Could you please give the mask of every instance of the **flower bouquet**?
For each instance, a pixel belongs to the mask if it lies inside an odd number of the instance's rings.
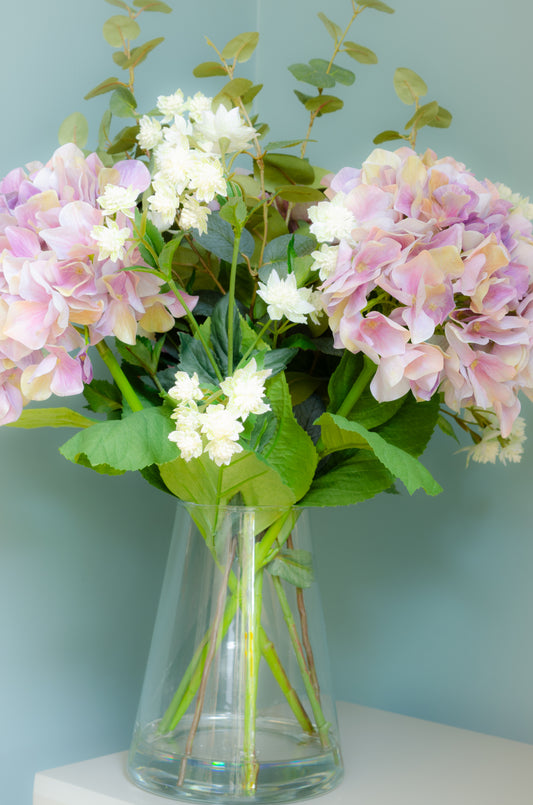
[[[238,35],[194,70],[197,77],[221,77],[218,96],[158,96],[154,111],[139,113],[134,91],[135,70],[163,40],[156,39],[137,45],[140,13],[171,11],[159,0],[107,0],[122,10],[107,21],[103,32],[125,77],[104,79],[87,97],[110,93],[95,152],[85,151],[87,122],[76,112],[60,126],[61,146],[48,161],[12,171],[0,183],[0,423],[19,427],[62,426],[79,429],[60,449],[67,460],[109,475],[138,470],[149,483],[178,499],[191,524],[190,541],[179,539],[168,575],[130,757],[130,774],[139,785],[166,795],[202,801],[285,801],[330,790],[341,779],[342,765],[319,628],[315,629],[312,557],[300,534],[306,508],[354,504],[402,485],[436,495],[441,488],[418,459],[437,426],[452,436],[458,427],[471,439],[467,457],[477,461],[519,461],[525,436],[518,393],[533,394],[531,369],[533,260],[531,206],[504,187],[476,177],[454,158],[416,152],[417,135],[423,127],[447,127],[452,115],[435,101],[421,103],[428,90],[422,78],[408,68],[398,68],[393,79],[399,100],[413,109],[404,130],[380,132],[373,142],[404,141],[396,151],[376,147],[362,165],[332,173],[312,165],[305,154],[320,118],[343,107],[333,88],[354,82],[345,60],[374,64],[375,53],[347,38],[360,13],[393,12],[382,0],[354,1],[342,26],[321,14],[333,55],[288,68],[307,91],[295,90],[310,119],[301,139],[268,142],[268,128],[253,111],[261,87],[239,74],[259,43],[256,32]],[[84,393],[89,415],[64,407],[25,407],[29,402]],[[95,348],[109,371],[108,379],[93,378],[90,353]],[[116,131],[116,119],[128,119],[129,125]]]

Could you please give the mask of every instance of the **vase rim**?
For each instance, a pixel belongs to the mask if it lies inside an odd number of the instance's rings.
[[[309,508],[296,503],[287,505],[265,504],[257,504],[253,505],[233,503],[223,503],[219,504],[213,503],[200,503],[177,499],[177,503],[182,507],[188,509],[215,509],[227,511],[241,512],[266,511],[278,511],[280,514],[292,511],[302,512]]]

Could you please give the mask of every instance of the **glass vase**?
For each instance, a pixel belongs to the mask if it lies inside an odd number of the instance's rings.
[[[141,788],[173,799],[212,803],[277,803],[307,798],[329,791],[341,781],[343,771],[321,606],[313,571],[307,512],[300,508],[213,506],[180,503],[128,762],[129,776]]]

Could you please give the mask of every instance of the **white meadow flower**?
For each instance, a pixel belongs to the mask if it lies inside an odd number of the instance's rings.
[[[313,251],[310,255],[314,258],[314,262],[311,268],[319,271],[319,276],[322,281],[324,281],[335,271],[337,260],[339,246],[331,246],[324,243],[320,248],[320,250]]]
[[[194,228],[201,234],[207,232],[207,222],[210,211],[209,207],[201,204],[193,197],[187,195],[183,200],[183,204],[179,218],[180,228],[185,229]]]
[[[323,301],[323,293],[319,290],[314,290],[310,288],[303,288],[299,290],[303,296],[313,307],[313,311],[309,313],[309,318],[311,322],[317,325],[320,323],[320,316],[324,310]]]
[[[193,97],[189,96],[186,102],[186,107],[189,112],[189,116],[191,120],[194,120],[200,116],[202,112],[211,111],[213,98],[205,96],[202,92],[197,92]]]
[[[98,260],[104,260],[109,258],[114,262],[124,259],[125,252],[124,246],[126,242],[131,236],[130,228],[120,228],[116,222],[112,220],[106,219],[106,225],[94,226],[91,233],[99,248],[98,256]]]
[[[152,215],[152,219],[159,229],[164,229],[170,227],[174,221],[180,201],[179,197],[173,185],[163,177],[156,174],[152,183],[154,194],[148,198],[149,208]]]
[[[351,211],[344,206],[344,201],[345,195],[342,193],[337,193],[331,201],[320,202],[309,209],[309,217],[312,222],[310,229],[311,233],[315,235],[318,241],[322,243],[336,240],[349,239],[352,231],[356,226],[357,222]]]
[[[163,139],[161,123],[156,119],[143,114],[139,122],[140,129],[137,137],[140,147],[146,150],[151,150],[160,144]]]
[[[236,152],[244,150],[249,144],[256,133],[255,129],[245,124],[242,119],[238,108],[227,109],[221,104],[215,112],[207,111],[200,113],[195,121],[195,135],[200,146],[217,153],[221,153],[219,140],[227,140],[229,144],[227,148],[228,152]]]
[[[270,410],[270,406],[262,400],[265,392],[264,383],[271,373],[271,369],[258,370],[255,358],[250,361],[245,367],[236,370],[234,374],[220,383],[220,387],[228,399],[227,409],[244,421],[250,413],[261,414]]]
[[[206,451],[211,459],[217,466],[228,465],[230,464],[232,456],[237,453],[242,452],[242,448],[240,444],[230,439],[219,439],[208,442],[206,446]]]
[[[194,458],[199,457],[203,451],[203,444],[202,439],[199,433],[195,431],[177,430],[169,434],[169,440],[175,442],[180,451],[181,457],[187,462]]]
[[[526,425],[525,421],[522,417],[518,417],[513,424],[511,434],[507,438],[499,453],[499,458],[505,465],[508,461],[512,463],[519,463],[523,455],[524,443],[526,439]]]
[[[162,143],[154,152],[154,162],[157,170],[156,177],[161,177],[168,181],[173,187],[178,194],[183,193],[189,183],[189,174],[190,166],[193,160],[193,156],[188,146],[188,141],[185,147],[181,144],[176,144],[169,142]]]
[[[200,387],[198,376],[196,372],[191,376],[187,373],[183,371],[177,371],[175,374],[175,384],[169,389],[168,394],[175,400],[179,402],[190,402],[202,399],[203,393]]]
[[[285,279],[281,279],[274,268],[270,274],[266,285],[260,281],[257,294],[267,303],[267,313],[272,320],[279,320],[284,316],[291,321],[297,323],[305,323],[307,314],[315,312],[315,307],[307,299],[308,289],[298,289],[295,274],[289,274]]]
[[[176,424],[176,430],[193,431],[198,431],[202,423],[202,416],[195,401],[193,399],[192,401],[179,403],[171,415],[171,419],[175,420]]]
[[[128,217],[134,219],[134,211],[138,192],[131,187],[126,188],[113,184],[107,184],[102,195],[97,198],[98,203],[102,211],[105,216],[110,216],[119,212],[123,213]]]
[[[223,168],[219,159],[207,156],[200,152],[196,152],[195,158],[190,161],[188,168],[189,183],[188,185],[189,189],[193,190],[195,196],[198,201],[208,203],[214,200],[217,194],[226,195],[227,191]]]
[[[236,442],[244,428],[242,424],[234,413],[224,406],[219,404],[213,404],[208,406],[202,417],[201,431],[209,441],[225,439],[229,439]]]
[[[162,120],[163,123],[172,121],[175,116],[181,115],[185,107],[184,94],[179,88],[176,92],[168,96],[158,96],[157,101],[157,108],[164,116]]]
[[[192,124],[183,116],[176,116],[172,124],[164,128],[163,135],[165,142],[171,145],[178,145],[184,148],[188,149],[190,145],[188,138],[192,136],[193,130]]]

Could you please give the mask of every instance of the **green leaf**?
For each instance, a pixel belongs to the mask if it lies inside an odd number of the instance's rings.
[[[297,63],[287,67],[293,76],[298,80],[319,88],[326,88],[335,86],[335,79],[322,68],[318,68],[314,67],[310,64]],[[314,60],[321,62],[325,60]]]
[[[121,420],[111,420],[99,423],[75,435],[60,448],[62,455],[70,461],[93,467],[106,466],[119,471],[135,471],[151,465],[172,460],[176,454],[176,446],[168,440],[168,435],[175,429],[172,420],[158,406],[133,413]]]
[[[297,146],[305,141],[301,139],[297,139],[295,140],[287,140],[273,141],[263,146],[264,151],[276,150],[282,148],[289,148]]]
[[[62,123],[59,129],[58,138],[60,145],[71,142],[75,144],[80,148],[84,148],[87,143],[89,131],[88,123],[84,115],[78,112],[75,112],[67,117]]]
[[[233,254],[234,234],[231,225],[217,214],[213,213],[209,216],[208,223],[208,228],[207,232],[195,237],[195,241],[205,249],[226,262],[231,263]],[[255,249],[255,243],[251,234],[246,229],[242,231],[239,247],[239,255],[243,254],[251,258]],[[245,262],[243,258],[239,262]]]
[[[438,395],[434,395],[429,401],[416,401],[412,394],[408,393],[403,400],[401,406],[396,413],[377,429],[380,435],[388,442],[417,457],[423,453],[435,429],[439,414],[439,402]]]
[[[430,123],[436,116],[438,113],[439,107],[438,102],[434,101],[420,107],[406,124],[405,129],[413,127],[417,130]]]
[[[122,15],[115,15],[108,19],[103,26],[103,35],[107,42],[113,47],[122,48],[127,41],[130,41],[138,37],[141,31],[139,24],[135,20],[128,16]]]
[[[406,398],[400,398],[395,400],[384,402],[378,402],[367,387],[362,393],[359,399],[353,407],[348,417],[350,420],[354,420],[358,422],[368,429],[373,429],[378,428],[395,416],[402,407]],[[407,395],[413,399],[412,395]]]
[[[453,438],[459,443],[459,440],[455,432],[451,423],[443,416],[439,414],[437,421],[437,425],[443,433]]]
[[[252,103],[254,99],[263,88],[263,84],[255,84],[241,96],[242,103],[246,106]],[[256,127],[260,138],[268,132],[269,128],[267,124],[263,124]]]
[[[103,114],[99,129],[98,138],[98,145],[101,150],[105,150],[105,148],[109,141],[109,131],[111,123],[112,118],[112,114],[110,110],[106,109]]]
[[[218,379],[213,367],[200,341],[187,333],[180,333],[181,351],[180,350],[179,370],[187,372],[190,375],[197,373],[199,378],[200,383],[209,385],[218,386]],[[202,324],[202,328],[206,331]]]
[[[7,427],[13,427],[26,429],[30,429],[44,427],[52,427],[57,428],[62,427],[89,428],[98,423],[71,409],[64,407],[59,407],[55,408],[44,408],[24,409],[19,419],[12,423],[8,423]]]
[[[301,91],[297,90],[293,90],[299,101],[304,105],[315,96],[312,96],[301,92]]]
[[[448,128],[452,121],[452,114],[446,109],[440,106],[439,105],[438,113],[431,121],[427,123],[430,127],[443,128]]]
[[[371,498],[377,494],[391,487],[393,483],[393,477],[379,460],[369,451],[359,450],[356,454],[345,459],[331,469],[314,480],[308,493],[300,502],[302,506],[335,506],[355,504]]]
[[[229,347],[228,342],[228,322],[229,294],[225,294],[216,304],[211,317],[211,329],[210,338],[214,353],[219,367],[223,375],[227,376]],[[233,309],[233,353],[232,360],[233,366],[237,366],[240,356],[240,347],[241,331],[237,306],[235,305]]]
[[[87,100],[93,97],[112,91],[116,88],[126,86],[119,79],[115,77],[111,77],[102,82],[85,95],[83,99]]]
[[[244,95],[253,86],[253,82],[248,79],[242,78],[237,78],[228,82],[219,92],[215,99],[215,101],[224,95],[232,100],[236,100]]]
[[[380,0],[358,0],[360,6],[371,8],[375,10],[390,14],[394,13],[394,9],[389,6]]]
[[[323,13],[319,11],[318,16],[326,28],[326,29],[335,42],[336,44],[342,37],[342,31],[341,27],[330,19]]]
[[[270,369],[272,377],[285,369],[297,353],[297,349],[287,348],[283,347],[266,351],[262,354],[263,356],[262,365],[264,369]]]
[[[139,131],[139,125],[124,128],[117,134],[112,143],[107,150],[109,154],[119,154],[130,150],[137,145],[137,135]]]
[[[432,477],[426,468],[410,454],[388,442],[377,432],[368,430],[358,423],[335,414],[325,413],[319,418],[318,422],[322,429],[322,437],[326,451],[331,452],[364,446],[370,448],[391,474],[403,482],[410,494],[422,487],[430,495],[437,495],[442,489]]]
[[[219,211],[219,215],[233,227],[231,228],[242,228],[247,218],[248,212],[245,202],[239,197],[234,197],[229,199],[226,203],[222,205]]]
[[[344,349],[340,362],[331,376],[328,385],[329,404],[328,410],[332,412],[338,411],[353,386],[363,367],[363,361],[360,354],[356,354]]]
[[[136,100],[132,92],[125,87],[119,87],[112,94],[109,103],[110,112],[117,117],[135,117],[135,110],[137,106]]]
[[[104,380],[93,379],[91,383],[84,386],[83,394],[88,403],[90,408],[95,412],[102,413],[113,413],[122,410],[122,397],[120,391],[115,385]]]
[[[147,42],[132,49],[128,58],[125,53],[118,51],[113,54],[113,60],[123,69],[134,68],[144,61],[149,53],[164,41],[164,37],[158,37]]]
[[[164,244],[159,254],[159,265],[162,272],[168,277],[171,275],[174,255],[180,246],[183,237],[183,233],[180,234]]]
[[[117,338],[115,341],[117,349],[122,358],[128,363],[142,368],[150,376],[154,375],[157,369],[164,339],[160,339],[154,342],[147,338],[138,336],[134,345],[124,343]]]
[[[289,184],[308,185],[313,183],[315,175],[313,167],[305,160],[290,154],[274,154],[270,153],[265,155],[264,159],[265,173],[265,184],[268,190],[275,190],[279,186],[285,186]]]
[[[343,108],[344,102],[336,96],[328,95],[319,95],[309,99],[305,103],[305,108],[312,112],[318,112],[319,117],[320,115],[334,112]]]
[[[373,143],[378,144],[399,139],[404,139],[402,135],[398,132],[394,130],[386,130],[376,135],[373,139]]]
[[[312,554],[308,551],[297,549],[290,549],[284,548],[277,555],[267,566],[267,568],[271,575],[279,577],[299,588],[307,588],[311,586],[314,580],[314,574],[312,564]]]
[[[323,201],[325,200],[323,192],[315,188],[302,185],[288,185],[279,187],[277,193],[278,197],[290,202],[297,203],[303,203]]]
[[[395,72],[393,81],[395,90],[398,97],[405,105],[412,105],[418,98],[427,94],[427,85],[419,75],[408,68],[397,68]]]
[[[329,65],[329,62],[323,59],[315,58],[309,61],[309,63],[312,68],[318,71],[322,70],[333,78],[335,82],[348,86],[352,85],[355,80],[355,74],[350,70],[341,67],[335,64]]]
[[[297,256],[302,256],[310,254],[316,247],[314,239],[307,236],[295,233],[295,235],[287,234],[275,238],[268,243],[265,248],[263,258],[263,264],[260,270],[259,275],[261,281],[266,282],[270,274],[273,269],[277,270],[280,276],[286,276],[287,272],[287,257],[289,246],[292,240],[294,251]]]
[[[351,41],[345,41],[343,44],[343,52],[358,62],[365,64],[375,64],[379,61],[374,51],[366,47]]]
[[[113,6],[121,8],[126,11],[128,12],[130,11],[130,7],[122,0],[106,0],[107,3]]]
[[[165,3],[160,0],[134,0],[133,3],[134,6],[142,9],[144,11],[149,12],[172,13],[172,8]]]
[[[221,56],[226,60],[231,60],[235,59],[241,63],[247,61],[252,55],[259,41],[259,32],[246,32],[238,35],[228,42],[222,51]]]
[[[193,75],[199,78],[217,76],[226,76],[227,72],[221,64],[217,62],[207,61],[209,62],[204,62],[196,66],[193,70]]]

